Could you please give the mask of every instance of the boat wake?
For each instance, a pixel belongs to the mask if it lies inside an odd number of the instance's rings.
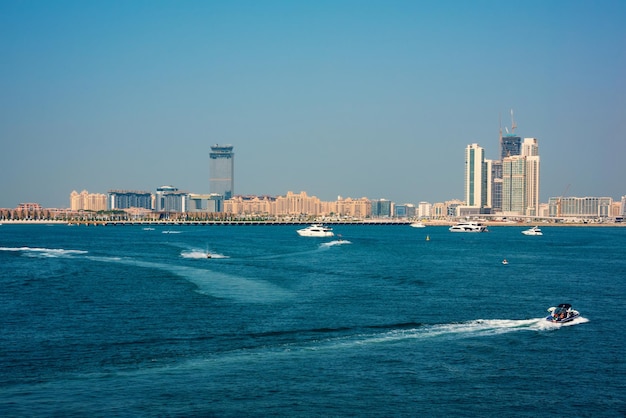
[[[481,319],[458,323],[430,324],[401,324],[385,326],[375,326],[356,329],[348,329],[328,330],[327,338],[319,338],[320,331],[316,332],[315,346],[302,347],[303,350],[319,350],[345,348],[377,344],[391,344],[405,342],[411,340],[472,338],[492,336],[522,331],[531,332],[547,332],[556,330],[560,328],[589,322],[587,318],[580,317],[573,321],[564,324],[550,323],[544,317],[522,320],[496,319],[485,320]]]
[[[58,249],[30,247],[0,247],[0,251],[15,252],[21,253],[26,256],[33,257],[67,257],[75,255],[85,254],[89,251],[78,250]]]
[[[351,244],[351,242],[347,240],[339,239],[341,240],[335,240],[320,244],[320,247],[329,247],[336,246],[340,245]]]
[[[180,255],[182,258],[191,259],[204,259],[202,260],[211,259],[217,259],[230,258],[222,254],[218,254],[218,253],[200,250],[189,250],[187,251],[182,251]]]

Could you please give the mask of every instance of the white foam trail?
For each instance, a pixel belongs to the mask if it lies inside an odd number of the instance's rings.
[[[181,232],[181,231],[165,230],[161,232],[164,234],[180,234]]]
[[[52,257],[56,257],[69,256],[88,253],[88,251],[79,250],[57,249],[44,248],[32,247],[0,247],[0,251],[18,252],[22,252],[29,256]]]
[[[556,330],[564,326],[570,326],[589,322],[588,319],[580,317],[573,321],[563,324],[554,323],[547,321],[543,317],[524,320],[493,319],[489,320],[480,319],[461,323],[453,323],[421,326],[409,329],[393,330],[378,334],[353,336],[349,338],[341,337],[329,340],[312,349],[319,349],[357,346],[382,343],[391,343],[414,339],[445,338],[449,337],[464,338],[481,337],[523,331],[530,331],[539,332]]]
[[[215,252],[196,250],[189,250],[181,252],[181,257],[189,259],[211,259],[226,258],[230,258],[222,254],[215,253]],[[210,255],[210,257],[207,256]]]
[[[351,244],[351,242],[346,240],[336,240],[332,241],[320,244],[320,247],[329,247],[334,246],[347,244]]]

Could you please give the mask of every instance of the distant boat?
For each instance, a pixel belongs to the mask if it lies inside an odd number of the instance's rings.
[[[309,237],[330,237],[334,236],[334,232],[330,227],[319,224],[313,224],[303,229],[297,230],[297,232],[300,236]]]
[[[527,235],[531,235],[538,236],[543,235],[541,229],[537,226],[534,227],[527,230],[522,231],[522,234]]]
[[[505,258],[503,261],[502,259],[502,264],[505,265],[509,264],[507,260]]]
[[[425,226],[421,221],[417,221],[412,223],[411,222],[410,226],[416,228],[424,228]]]
[[[450,227],[448,231],[455,232],[486,232],[487,228],[484,224],[476,222],[461,222]]]

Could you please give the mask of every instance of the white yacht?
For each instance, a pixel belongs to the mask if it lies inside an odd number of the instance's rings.
[[[330,237],[334,236],[332,228],[319,224],[313,224],[303,229],[297,230],[297,232],[300,236],[311,237]]]
[[[537,226],[534,227],[527,230],[522,231],[522,234],[527,235],[543,235],[541,229]]]
[[[416,228],[423,228],[426,226],[420,221],[416,221],[412,223],[411,222],[410,226]]]
[[[467,222],[461,222],[454,225],[449,228],[449,231],[454,232],[486,232],[487,228],[484,224],[477,222],[473,222],[469,221]]]

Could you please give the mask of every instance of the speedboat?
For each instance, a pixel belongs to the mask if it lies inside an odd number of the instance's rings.
[[[300,236],[311,237],[330,237],[334,236],[332,228],[319,224],[313,224],[303,229],[297,230],[297,232]]]
[[[578,311],[572,309],[571,304],[560,304],[556,307],[552,307],[548,308],[548,312],[551,314],[546,317],[547,321],[555,323],[562,323],[569,322],[579,317],[580,315]]]
[[[412,223],[411,222],[410,226],[416,228],[424,228],[425,226],[421,221],[417,221]]]
[[[448,231],[455,232],[486,232],[487,228],[484,224],[476,222],[461,222],[450,227]]]
[[[534,227],[527,230],[522,231],[522,234],[527,235],[534,235],[538,236],[543,235],[541,229],[537,226]]]

